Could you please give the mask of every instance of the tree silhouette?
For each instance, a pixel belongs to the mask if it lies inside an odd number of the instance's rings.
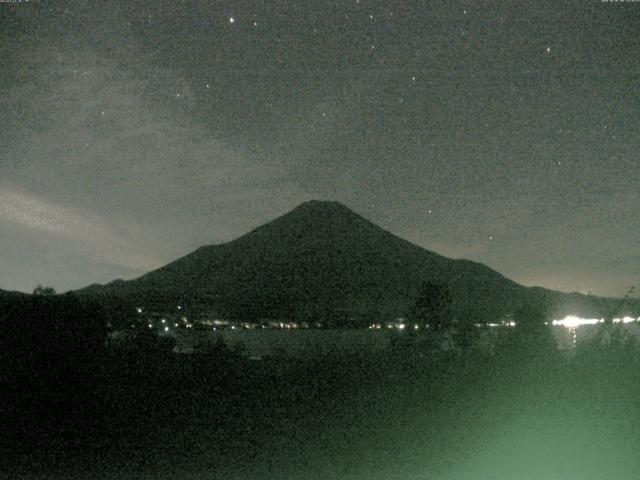
[[[413,309],[413,317],[415,321],[421,324],[430,326],[428,327],[437,332],[442,332],[446,331],[452,327],[454,323],[452,311],[452,298],[451,293],[447,285],[430,282],[426,282],[421,288]]]
[[[48,286],[44,286],[41,284],[37,284],[36,288],[33,291],[33,295],[44,296],[48,296],[55,295],[57,291],[53,288]]]
[[[509,332],[502,345],[503,353],[509,353],[514,361],[523,361],[535,357],[543,358],[549,361],[557,360],[558,350],[551,330],[548,324],[549,316],[548,308],[542,303],[527,302],[518,306],[513,313],[515,325]]]
[[[70,432],[88,431],[99,402],[97,394],[107,333],[105,326],[106,320],[100,306],[70,294],[62,295],[39,295],[19,297],[6,302],[0,312],[0,384],[11,386],[0,407],[0,424],[19,437],[22,432],[32,432],[36,435],[52,435],[63,430]]]

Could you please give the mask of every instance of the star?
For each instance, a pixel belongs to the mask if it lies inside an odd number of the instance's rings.
[[[229,23],[232,24],[236,21],[235,20],[234,17],[229,17]]]

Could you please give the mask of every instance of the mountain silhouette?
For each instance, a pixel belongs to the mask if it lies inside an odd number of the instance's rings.
[[[21,292],[13,291],[9,291],[0,289],[0,301],[3,300],[7,300],[11,299],[22,298],[27,296],[27,294]]]
[[[445,283],[451,291],[456,315],[487,321],[508,316],[522,304],[534,304],[557,310],[570,305],[568,312],[593,310],[593,299],[579,294],[566,294],[537,287],[523,287],[482,264],[467,260],[450,259],[417,246],[375,225],[340,203],[328,201],[309,201],[280,217],[232,241],[218,245],[205,246],[156,270],[130,281],[117,280],[106,285],[93,285],[77,292],[99,298],[116,298],[139,304],[144,303],[166,308],[181,302],[230,318],[256,319],[261,318],[332,319],[338,322],[384,320],[408,315],[425,282]]]

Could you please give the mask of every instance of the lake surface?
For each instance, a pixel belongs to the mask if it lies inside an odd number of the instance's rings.
[[[254,357],[282,356],[295,357],[310,357],[331,354],[350,354],[378,352],[388,347],[392,341],[405,334],[394,331],[367,329],[322,330],[318,329],[260,329],[248,330],[238,329],[211,331],[183,330],[175,334],[177,344],[174,351],[178,353],[193,353],[199,346],[215,344],[220,338],[231,348],[240,348],[245,356]],[[601,325],[583,325],[574,329],[558,326],[550,327],[559,348],[563,350],[569,350],[575,346],[594,338],[601,329]],[[479,342],[483,348],[490,348],[492,344],[506,327],[483,329]],[[624,333],[640,338],[640,325],[636,323],[621,325]]]
[[[266,329],[254,330],[227,330],[214,332],[186,330],[176,335],[177,346],[175,351],[183,353],[192,353],[194,346],[202,344],[213,344],[220,338],[231,348],[240,348],[247,356],[260,357],[282,355],[295,357],[321,355],[332,353],[342,353],[375,352],[385,349],[390,344],[393,334],[383,331],[378,331],[359,329],[337,330],[302,329],[298,330]]]

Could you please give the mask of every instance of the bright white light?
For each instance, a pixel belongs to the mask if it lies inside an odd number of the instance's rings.
[[[474,325],[478,327],[487,326],[492,328],[507,327],[515,327],[517,322],[513,321],[503,321],[499,323],[491,322],[484,324],[476,324]]]
[[[551,325],[558,326],[562,326],[568,328],[576,328],[583,325],[595,325],[600,323],[604,323],[604,319],[588,319],[582,318],[572,315],[570,315],[561,320],[553,320]],[[640,321],[640,318],[635,318],[628,316],[624,316],[626,317],[612,319],[612,323],[621,323],[625,324],[632,323]]]
[[[137,313],[142,313],[142,311],[143,311],[141,307],[137,307],[136,309]]]
[[[229,23],[232,24],[236,21],[235,20],[234,17],[230,17],[229,19]]]
[[[594,325],[602,322],[602,319],[586,319],[578,317],[573,315],[570,315],[561,320],[553,320],[551,325],[558,326],[562,326],[566,328],[576,328],[582,325]]]
[[[612,321],[615,323],[621,323],[625,324],[635,322],[638,320],[628,316],[626,316],[622,318],[617,318]]]
[[[167,326],[165,326],[164,329],[165,332],[168,332],[169,331],[169,327]]]

